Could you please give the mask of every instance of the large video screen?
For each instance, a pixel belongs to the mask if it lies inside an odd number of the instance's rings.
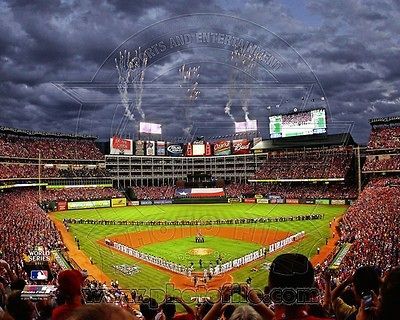
[[[316,109],[308,111],[296,113],[271,116],[269,118],[270,138],[280,138],[300,136],[326,133],[326,114],[325,109]]]

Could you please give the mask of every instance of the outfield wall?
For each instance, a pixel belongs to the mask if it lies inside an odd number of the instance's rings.
[[[188,198],[166,199],[151,200],[129,201],[125,198],[115,198],[99,200],[85,201],[66,201],[62,200],[56,201],[56,210],[59,211],[99,208],[134,206],[180,204],[210,204],[225,203],[270,204],[313,204],[336,205],[351,205],[354,200],[346,199],[287,199],[278,197],[268,198],[230,198],[221,197],[217,198]]]

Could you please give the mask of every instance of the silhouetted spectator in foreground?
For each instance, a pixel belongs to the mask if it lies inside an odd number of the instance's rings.
[[[91,304],[89,305],[82,306],[74,310],[71,314],[67,319],[70,320],[134,320],[138,318],[128,311],[121,307],[111,304]]]
[[[145,320],[152,320],[154,319],[158,312],[158,304],[156,300],[152,298],[145,298],[140,304],[140,311],[142,314]]]
[[[313,303],[312,299],[316,294],[316,290],[314,287],[314,270],[312,264],[305,256],[300,254],[289,253],[280,255],[274,259],[270,267],[269,280],[269,284],[270,296],[275,305],[275,319],[283,319],[287,320],[296,319],[325,319],[323,318],[315,317],[309,314],[309,306]]]
[[[28,300],[21,300],[21,291],[17,290],[12,292],[8,297],[6,307],[7,312],[13,319],[18,320],[30,320],[34,319],[35,314],[35,310],[34,306],[32,302]]]
[[[53,311],[52,316],[52,320],[62,320],[67,319],[72,312],[73,311],[81,306],[82,295],[81,294],[81,289],[84,279],[80,271],[74,270],[67,270],[59,273],[58,278],[59,289],[59,293],[63,299],[64,299],[65,303],[57,307]]]

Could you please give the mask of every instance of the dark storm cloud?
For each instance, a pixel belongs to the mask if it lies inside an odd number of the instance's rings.
[[[358,141],[366,142],[369,129],[367,118],[397,114],[400,106],[400,38],[400,13],[398,1],[313,0],[307,1],[230,1],[218,0],[196,1],[111,1],[2,1],[0,7],[0,124],[31,129],[91,133],[107,139],[121,124],[127,130],[134,127],[134,123],[123,119],[123,107],[112,103],[98,103],[81,106],[50,84],[53,81],[89,81],[109,54],[133,34],[156,22],[182,14],[212,12],[237,16],[263,26],[288,42],[307,62],[321,82],[330,104],[331,119],[337,122],[336,127],[344,121],[353,120],[355,124],[353,133]],[[147,119],[162,122],[168,135],[182,135],[182,128],[194,121],[201,127],[210,119],[216,124],[211,131],[214,135],[221,128],[220,134],[227,134],[232,124],[223,110],[226,93],[215,93],[210,100],[205,89],[196,103],[184,99],[184,93],[176,93],[179,97],[165,95],[146,100],[144,93],[143,106]],[[159,83],[177,82],[177,54],[155,62],[154,73],[161,75]],[[229,81],[229,73],[225,68],[203,69],[200,82],[220,84]],[[259,98],[254,97],[254,106],[250,108],[250,117],[265,121],[267,114]],[[112,58],[106,66],[108,79],[117,80]],[[287,93],[288,109],[296,104],[301,93]],[[253,33],[248,30],[241,30],[242,34],[263,41],[267,33]],[[239,101],[231,110],[239,120],[245,120]],[[184,61],[195,55],[192,50],[181,51],[179,57]],[[167,30],[160,30],[150,37],[154,39]],[[277,93],[269,103],[284,97]],[[199,28],[206,27],[199,16],[198,21]],[[98,90],[99,97],[106,96],[106,91]],[[279,51],[278,42],[270,42]],[[299,66],[299,61],[292,61],[293,66]],[[227,30],[232,26],[222,26]]]

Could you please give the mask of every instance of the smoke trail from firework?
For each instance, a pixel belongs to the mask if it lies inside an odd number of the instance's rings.
[[[187,68],[184,64],[179,70],[179,74],[181,79],[180,87],[186,89],[185,94],[191,103],[198,99],[200,92],[198,88],[198,80],[200,76],[199,70],[200,66],[192,67]],[[182,129],[185,135],[189,136],[193,128],[193,123],[187,127]],[[185,118],[188,119],[187,111],[185,108]]]
[[[252,54],[244,52],[245,51],[241,48],[233,50],[231,58],[234,63],[235,68],[234,68],[231,79],[231,88],[235,86],[239,78],[243,84],[247,82],[247,78],[250,76],[255,76],[257,72],[257,62],[262,60],[265,58],[265,54],[261,53]],[[245,118],[246,122],[250,121],[249,116],[249,111],[248,107],[251,90],[250,88],[242,88],[239,92],[241,103],[241,107],[244,113]],[[234,89],[233,94],[230,90],[228,97],[228,102],[225,108],[225,113],[231,116],[230,112],[230,108],[234,95],[238,92]],[[239,73],[238,69],[243,71]]]
[[[183,66],[179,69],[179,73],[181,78],[181,82],[180,87],[188,87],[186,94],[187,94],[188,99],[192,101],[198,99],[200,92],[198,88],[198,83],[197,81],[200,76],[199,70],[200,66],[186,68],[186,65],[181,65]]]
[[[136,96],[136,100],[135,98],[136,103],[135,105],[136,109],[141,116],[142,119],[145,119],[145,113],[143,112],[142,105],[143,85],[145,74],[145,69],[147,66],[148,58],[146,54],[145,53],[141,54],[140,50],[140,46],[138,51],[135,51],[136,55],[135,58],[137,58],[133,66],[135,71],[136,71],[136,75],[133,80]],[[142,54],[142,59],[141,57]]]
[[[132,72],[130,65],[130,53],[125,50],[124,53],[120,52],[119,55],[119,59],[115,58],[116,68],[118,72],[118,83],[117,87],[120,95],[122,104],[124,108],[124,116],[131,120],[131,121],[135,120],[134,115],[131,110],[131,106],[129,102],[128,93],[128,88]]]
[[[232,114],[231,113],[232,98],[229,95],[228,101],[225,106],[224,110],[225,114],[226,114],[231,118],[233,122],[237,122],[236,121]]]

